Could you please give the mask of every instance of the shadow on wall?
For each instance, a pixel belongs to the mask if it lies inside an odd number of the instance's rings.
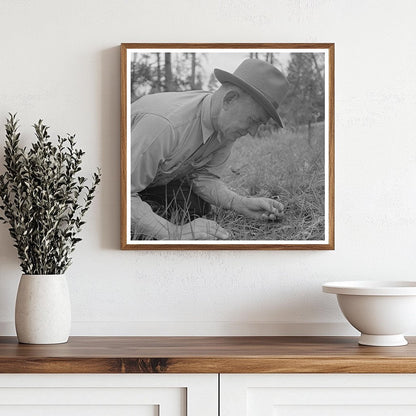
[[[258,306],[251,303],[247,306],[236,308],[233,312],[233,316],[226,320],[236,323],[240,335],[269,335],[282,336],[335,335],[331,332],[348,329],[348,325],[343,318],[334,304],[334,316],[330,317],[325,317],[322,322],[314,320],[308,322],[308,316],[319,316],[322,309],[322,303],[328,301],[328,305],[333,304],[332,299],[327,299],[322,292],[319,284],[312,292],[299,292],[295,297],[291,296],[283,296],[276,291],[271,291],[263,296]]]
[[[100,218],[101,248],[106,249],[120,249],[120,203],[120,46],[110,48],[100,52],[100,58],[101,67],[99,72],[101,76],[100,89],[98,93],[101,109],[100,133],[101,137],[101,158],[103,176],[101,185],[101,192],[102,204],[100,208]]]
[[[8,225],[0,224],[0,335],[11,333],[8,323],[14,320],[14,304],[20,277],[22,273],[20,269],[16,250],[13,246],[13,242],[10,236],[9,237]],[[7,322],[7,329],[5,326]]]

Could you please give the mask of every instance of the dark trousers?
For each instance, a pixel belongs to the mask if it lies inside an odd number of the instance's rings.
[[[185,181],[175,180],[166,185],[148,188],[139,193],[142,200],[148,203],[156,214],[161,216],[171,222],[178,224],[182,224],[187,223],[199,217],[201,217],[209,213],[211,209],[211,205],[195,194],[192,190],[192,186]]]

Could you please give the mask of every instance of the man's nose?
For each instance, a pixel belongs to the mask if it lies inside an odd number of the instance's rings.
[[[249,133],[253,138],[256,134],[258,129],[258,125],[257,124],[253,124],[248,130]]]

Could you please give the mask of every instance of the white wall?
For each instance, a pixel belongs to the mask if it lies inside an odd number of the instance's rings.
[[[77,133],[79,145],[86,151],[86,169],[89,173],[99,164],[104,171],[100,192],[88,216],[87,223],[68,275],[73,307],[73,334],[225,334],[354,333],[339,313],[334,296],[321,293],[321,284],[326,281],[349,279],[415,279],[416,193],[416,145],[415,141],[416,85],[416,5],[413,1],[367,0],[353,2],[349,0],[210,0],[145,1],[95,0],[0,0],[0,118],[2,126],[9,112],[18,112],[22,133],[32,137],[31,124],[42,117],[51,127],[52,134]],[[119,249],[119,44],[123,42],[336,42],[336,251],[298,252],[123,252]],[[5,225],[0,225],[0,335],[13,334],[14,301],[20,273],[15,251]]]

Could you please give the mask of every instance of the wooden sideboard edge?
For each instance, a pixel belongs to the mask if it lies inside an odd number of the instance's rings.
[[[416,374],[416,358],[400,357],[355,359],[350,357],[334,357],[272,358],[268,357],[252,358],[245,357],[233,358],[192,357],[170,358],[42,358],[18,357],[12,360],[0,359],[0,373],[8,374],[17,373],[32,373],[63,374],[68,373],[91,374],[162,374],[197,373],[204,374],[211,373],[238,374],[242,373],[277,374],[324,373],[341,374],[345,373],[374,374],[388,373],[401,374]]]

